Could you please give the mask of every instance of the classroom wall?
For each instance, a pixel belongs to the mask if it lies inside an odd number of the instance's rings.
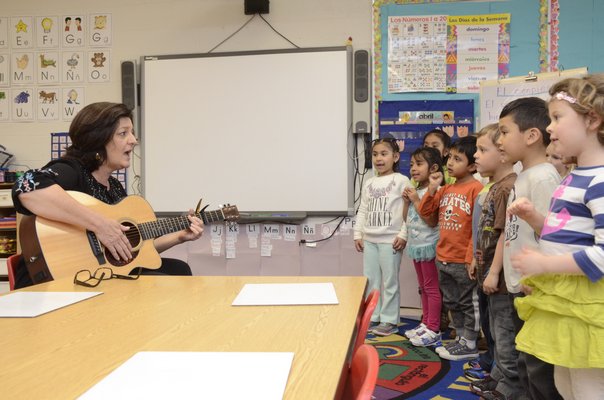
[[[559,69],[571,69],[581,67],[588,67],[589,72],[604,72],[604,47],[601,42],[604,37],[604,2],[600,0],[559,0],[560,11],[559,26],[560,30],[559,49]]]
[[[101,2],[57,0],[52,2],[36,0],[15,1],[3,1],[0,15],[5,16],[68,15],[104,12],[112,14],[113,33],[111,75],[111,83],[84,84],[86,91],[86,102],[105,101],[121,101],[120,61],[134,60],[143,55],[207,52],[242,26],[251,17],[243,13],[244,0],[106,0]],[[304,1],[272,0],[270,4],[270,13],[264,16],[277,30],[300,47],[341,46],[352,36],[355,48],[371,48],[371,3],[367,0],[308,0]],[[50,157],[50,132],[67,131],[69,124],[65,122],[51,123],[8,123],[0,124],[2,135],[0,142],[15,154],[17,163],[40,168]],[[219,47],[214,52],[285,48],[293,47],[256,16],[243,30]],[[173,119],[179,116],[165,116]]]

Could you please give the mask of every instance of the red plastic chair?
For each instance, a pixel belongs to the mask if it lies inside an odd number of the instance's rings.
[[[21,257],[21,254],[14,254],[7,258],[7,267],[9,282],[9,289],[10,291],[14,290],[15,285],[15,281],[16,269]]]
[[[371,317],[377,305],[379,299],[380,293],[378,289],[376,289],[370,292],[364,304],[362,314],[357,333],[352,353],[353,357],[356,352],[360,346],[364,344],[366,335],[370,324]]]
[[[344,400],[371,400],[377,381],[380,363],[378,353],[374,346],[366,344],[362,344],[353,357],[351,367],[349,371],[345,385],[343,397]]]

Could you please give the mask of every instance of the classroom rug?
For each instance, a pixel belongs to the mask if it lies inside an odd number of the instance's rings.
[[[380,367],[377,385],[373,395],[376,400],[397,400],[401,399],[430,400],[476,400],[480,398],[469,391],[470,381],[464,377],[463,370],[468,364],[464,361],[450,361],[442,359],[435,352],[433,347],[414,347],[404,335],[405,330],[415,327],[419,322],[409,319],[402,318],[399,327],[399,333],[385,337],[376,336],[370,333],[367,335],[366,342],[376,347],[380,357]],[[444,343],[448,343],[449,338],[445,337]]]

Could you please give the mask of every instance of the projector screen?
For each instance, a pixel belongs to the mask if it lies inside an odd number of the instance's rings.
[[[142,57],[141,96],[141,112],[142,179],[145,197],[157,213],[183,212],[193,207],[200,198],[213,209],[222,204],[235,204],[241,212],[271,212],[276,213],[303,212],[314,214],[353,215],[351,146],[353,142],[351,131],[351,49],[345,47]]]

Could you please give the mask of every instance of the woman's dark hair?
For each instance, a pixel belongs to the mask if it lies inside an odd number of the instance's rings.
[[[400,153],[400,149],[398,145],[397,140],[394,138],[384,137],[386,138],[381,138],[373,140],[372,145],[372,150],[375,146],[375,145],[383,143],[383,144],[387,144],[395,154],[399,154]],[[399,156],[399,160],[395,161],[393,167],[393,171],[395,172],[400,172],[399,168],[400,158]]]
[[[418,147],[411,155],[411,159],[420,157],[425,160],[428,165],[428,170],[430,171],[433,165],[437,165],[438,171],[442,171],[443,161],[440,153],[437,149],[430,147]]]
[[[79,160],[88,171],[94,171],[100,167],[107,157],[105,146],[112,138],[121,118],[125,117],[133,120],[132,111],[125,105],[120,103],[102,102],[98,102],[87,105],[79,111],[71,123],[69,130],[69,134],[72,144],[67,148],[66,153],[62,158]]]

